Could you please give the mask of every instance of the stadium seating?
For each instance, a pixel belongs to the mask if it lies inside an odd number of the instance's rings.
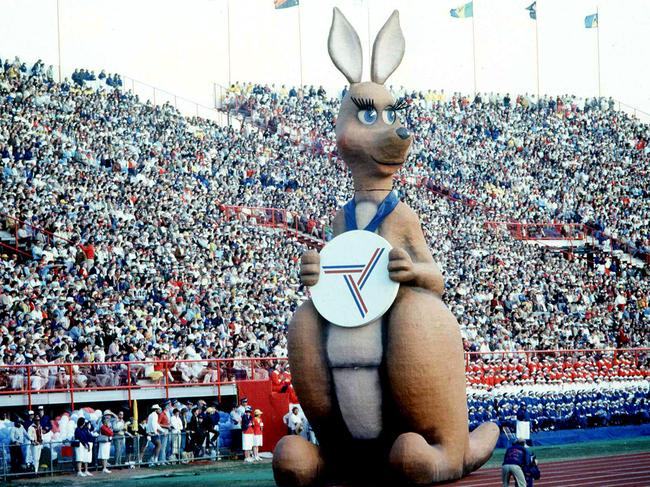
[[[29,68],[18,60],[5,60],[0,71],[0,177],[2,181],[0,235],[5,253],[0,261],[0,365],[252,357],[286,356],[286,325],[296,307],[305,299],[294,265],[305,248],[331,238],[330,215],[353,194],[347,170],[336,155],[333,126],[340,99],[315,88],[289,89],[247,84],[231,86],[223,105],[245,121],[240,131],[198,118],[185,118],[169,105],[155,106],[120,88],[119,76],[109,75],[111,83],[91,79],[89,71],[77,72],[74,82],[55,83],[41,62]],[[502,97],[494,94],[474,97],[393,90],[408,103],[403,115],[416,138],[408,163],[394,183],[402,199],[419,212],[429,244],[446,277],[445,300],[459,320],[466,352],[483,352],[483,359],[468,361],[468,383],[495,387],[502,384],[553,383],[589,379],[648,378],[647,355],[616,368],[601,366],[593,357],[581,362],[517,359],[484,358],[486,353],[537,350],[648,347],[649,285],[645,260],[648,254],[648,126],[618,110],[606,99]],[[595,233],[591,257],[535,245],[531,237],[568,237],[556,228],[524,238],[485,225],[498,220],[518,224],[581,224]],[[605,253],[606,242],[621,242],[619,251]],[[89,385],[97,382],[95,375],[79,373]],[[15,378],[2,378],[8,388]]]

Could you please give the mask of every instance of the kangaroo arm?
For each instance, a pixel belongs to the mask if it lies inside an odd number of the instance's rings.
[[[406,250],[409,254],[413,262],[413,266],[414,278],[411,285],[428,290],[440,296],[444,293],[444,279],[441,271],[439,267],[434,261],[423,235],[419,219],[411,212],[411,218],[408,218],[404,226],[406,230]]]

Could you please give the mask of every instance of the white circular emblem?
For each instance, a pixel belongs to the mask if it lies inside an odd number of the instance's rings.
[[[318,283],[311,288],[312,300],[316,308],[323,318],[332,324],[344,327],[357,327],[371,322],[382,316],[391,306],[398,292],[399,283],[390,280],[387,268],[391,246],[387,240],[375,233],[362,230],[344,232],[329,242],[320,253],[321,268]]]

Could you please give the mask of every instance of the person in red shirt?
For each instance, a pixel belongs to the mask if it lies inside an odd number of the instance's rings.
[[[98,455],[98,459],[102,461],[103,467],[102,473],[110,474],[111,472],[108,468],[108,462],[110,455],[110,450],[111,442],[114,434],[109,424],[110,420],[108,416],[104,416],[102,424],[99,431],[100,435],[98,442],[99,442]]]
[[[84,245],[79,245],[79,247],[82,251],[85,257],[85,261],[87,262],[88,269],[90,269],[94,266],[95,252],[95,248],[91,239]]]
[[[254,447],[254,419],[252,415],[252,409],[250,406],[246,406],[244,415],[242,417],[242,448],[244,452],[244,462],[251,462],[255,461],[252,455],[252,451]]]
[[[171,426],[170,415],[168,409],[169,401],[162,402],[163,407],[162,411],[158,414],[158,421],[159,425],[162,429],[162,432],[160,436],[161,443],[161,447],[158,460],[162,464],[166,464],[167,460],[166,456],[167,454],[167,447],[169,438],[169,434]]]
[[[272,383],[272,392],[281,392],[282,386],[282,382],[281,365],[277,364],[275,368],[270,375],[270,379]]]
[[[261,416],[263,414],[261,410],[257,409],[254,411],[253,428],[254,437],[253,448],[253,459],[257,461],[261,461],[261,458],[259,456],[259,449],[263,444],[263,424]]]

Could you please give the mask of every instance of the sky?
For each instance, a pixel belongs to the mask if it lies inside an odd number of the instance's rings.
[[[460,19],[450,17],[449,10],[463,4],[462,0],[300,0],[300,6],[276,11],[271,0],[57,0],[41,0],[0,0],[0,59],[17,55],[29,61],[40,59],[61,66],[64,75],[68,75],[77,67],[121,73],[137,93],[150,98],[156,85],[156,98],[184,104],[180,96],[211,107],[216,92],[230,82],[249,81],[280,85],[315,84],[336,91],[346,82],[330,61],[326,48],[333,6],[338,6],[357,30],[364,50],[364,79],[369,78],[369,53],[374,37],[393,10],[398,7],[406,44],[404,61],[386,84],[417,89],[433,89],[466,93],[481,92],[598,95],[608,96],[650,114],[650,58],[644,50],[650,43],[650,0],[537,0],[537,23],[529,17],[526,8],[533,0],[474,0],[474,18]],[[599,12],[599,29],[585,29],[584,16]]]

